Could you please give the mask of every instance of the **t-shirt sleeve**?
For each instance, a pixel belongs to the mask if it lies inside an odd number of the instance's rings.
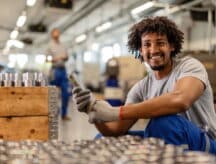
[[[190,58],[190,59],[184,62],[180,65],[180,68],[178,68],[180,72],[180,76],[179,74],[178,79],[180,79],[184,77],[194,77],[202,81],[204,84],[206,86],[208,82],[208,76],[205,68],[201,62],[196,59],[192,58]]]
[[[141,90],[140,85],[141,81],[137,83],[130,89],[130,90],[127,95],[127,97],[125,103],[126,104],[130,104],[137,103],[143,101],[142,98],[141,94]]]

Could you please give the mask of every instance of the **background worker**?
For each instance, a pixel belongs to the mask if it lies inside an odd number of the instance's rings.
[[[52,56],[52,67],[50,73],[50,84],[58,86],[61,90],[61,116],[63,120],[70,120],[70,117],[67,116],[67,110],[70,94],[68,90],[69,90],[69,82],[67,76],[66,68],[65,67],[65,63],[68,59],[68,54],[66,49],[62,44],[59,39],[60,37],[60,33],[59,29],[55,28],[51,31],[51,40],[48,47],[47,54]]]
[[[103,100],[94,101],[90,94],[87,90],[79,88],[73,89],[74,96],[79,111],[85,112],[88,114],[90,122],[93,122],[101,133],[106,136],[115,136],[127,134],[129,129],[139,118],[149,118],[151,119],[146,128],[140,136],[145,137],[154,137],[164,139],[166,143],[178,145],[183,145],[190,150],[194,150],[205,151],[216,154],[216,124],[215,125],[216,116],[214,108],[212,90],[209,82],[207,73],[203,65],[197,60],[188,56],[181,58],[176,57],[181,50],[183,41],[183,34],[176,26],[173,22],[165,17],[146,18],[132,26],[129,32],[128,41],[129,50],[142,61],[146,61],[153,71],[133,86],[127,96],[126,105],[121,107],[113,107]],[[86,107],[89,103],[94,104],[91,110],[86,111]]]
[[[104,90],[104,98],[110,105],[115,106],[119,106],[123,105],[123,101],[122,103],[123,97],[123,90],[120,85],[119,82],[119,65],[120,65],[117,59],[116,58],[112,58],[108,60],[106,64],[106,70],[105,72],[106,78]]]

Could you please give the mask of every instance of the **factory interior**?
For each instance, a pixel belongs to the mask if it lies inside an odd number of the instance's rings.
[[[0,164],[85,164],[89,163],[96,164],[127,164],[131,163],[140,164],[148,163],[159,164],[189,164],[193,163],[200,164],[216,164],[216,49],[216,0],[1,0],[0,11],[0,104]],[[175,23],[177,28],[182,32],[184,37],[181,50],[175,55],[185,60],[189,55],[196,64],[190,63],[186,66],[192,68],[199,62],[200,69],[190,70],[192,74],[179,75],[182,79],[175,74],[176,87],[187,89],[186,99],[192,99],[191,106],[187,106],[188,111],[181,109],[158,115],[156,111],[150,114],[138,111],[139,105],[148,106],[153,110],[156,106],[161,109],[163,105],[172,110],[175,103],[172,99],[161,99],[161,104],[156,102],[161,96],[171,93],[174,84],[170,84],[167,90],[152,96],[145,92],[153,90],[160,85],[146,80],[146,85],[141,87],[137,86],[144,84],[144,79],[157,72],[151,67],[151,63],[157,63],[163,55],[157,55],[148,60],[144,60],[143,43],[144,38],[150,34],[143,32],[140,40],[141,48],[133,47],[131,29],[135,24],[149,18],[156,18],[164,17]],[[168,129],[170,124],[180,133],[177,120],[165,126],[165,136],[163,136],[163,126],[154,127],[151,134],[147,132],[156,119],[167,117],[166,124],[172,114],[185,121],[200,131],[195,133],[192,127],[185,130],[183,139],[180,138],[180,134],[173,135]],[[106,133],[114,121],[120,124],[115,124],[117,129],[123,128],[118,132]],[[195,71],[201,71],[201,68],[206,71],[207,82],[202,81],[203,75],[197,75]],[[200,100],[203,111],[195,108],[202,94],[207,100]],[[167,35],[168,43],[173,49],[174,43],[170,42],[168,34],[162,30],[160,36]],[[84,90],[87,96],[82,100],[77,98]],[[204,87],[200,94],[197,85]],[[194,98],[192,92],[200,96]],[[120,113],[115,114],[113,108]],[[140,135],[128,133],[132,131]],[[150,29],[151,34],[154,34],[154,30]],[[132,93],[136,88],[138,93]],[[198,123],[207,121],[204,125]],[[180,82],[188,78],[185,83]],[[189,112],[193,106],[195,110]]]

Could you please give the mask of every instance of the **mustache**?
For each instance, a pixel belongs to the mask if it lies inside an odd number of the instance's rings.
[[[160,52],[156,53],[149,53],[147,54],[147,58],[150,59],[153,57],[151,56],[159,56],[163,57],[164,55],[164,53]]]

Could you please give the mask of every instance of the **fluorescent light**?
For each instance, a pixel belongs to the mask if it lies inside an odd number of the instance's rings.
[[[86,51],[85,53],[84,51],[84,62],[91,62],[92,60],[92,53],[90,51]]]
[[[31,6],[30,7],[34,5],[36,1],[37,0],[27,0],[27,6]]]
[[[16,63],[16,55],[14,54],[10,54],[8,57],[9,60],[8,67],[12,68],[15,67]]]
[[[150,2],[146,2],[146,3],[138,7],[131,10],[131,14],[134,15],[135,15],[141,12],[150,8],[154,6],[155,3],[151,1]]]
[[[16,54],[12,54],[10,55],[9,56],[9,62],[8,66],[10,67],[14,67],[16,64],[17,63],[19,67],[19,68],[23,68],[28,61],[28,56],[25,54],[18,54],[14,55]]]
[[[27,16],[26,18],[26,14],[24,11],[23,14],[20,16],[19,17],[16,24],[18,27],[21,27],[25,24],[26,20]]]
[[[120,56],[121,54],[121,48],[119,44],[117,43],[116,42],[113,46],[113,50],[114,56]]]
[[[109,59],[113,57],[113,48],[110,46],[105,46],[107,47],[103,47],[101,50],[101,57],[102,55],[101,59],[103,63],[106,63]]]
[[[11,40],[12,39],[16,39],[19,33],[17,30],[13,30],[10,35]]]
[[[8,40],[7,43],[6,47],[7,46],[8,47],[12,47],[12,46],[22,49],[20,48],[24,48],[24,43],[20,41],[16,40]]]
[[[108,29],[112,26],[112,23],[111,22],[107,22],[101,25],[96,28],[96,32],[98,32],[99,33]]]
[[[25,54],[17,54],[16,59],[16,61],[19,67],[22,68],[23,68],[28,61],[28,56]]]
[[[85,40],[87,37],[85,34],[83,34],[81,35],[77,37],[76,36],[75,42],[78,43],[79,43]]]
[[[92,46],[92,50],[97,51],[98,51],[99,47],[99,44],[97,43],[93,43]]]
[[[14,54],[10,54],[8,58],[10,62],[15,63],[16,61],[16,55]]]
[[[46,56],[42,54],[40,54],[35,57],[35,62],[39,64],[44,64],[46,60]]]

